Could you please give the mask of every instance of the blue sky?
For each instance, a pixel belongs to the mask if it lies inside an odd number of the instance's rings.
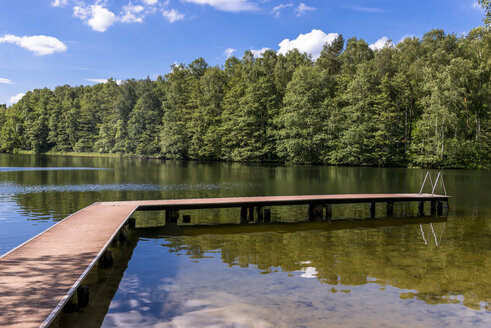
[[[132,0],[0,0],[0,103],[12,104],[24,93],[35,88],[93,84],[111,77],[117,79],[156,77],[168,73],[173,63],[188,63],[201,56],[211,65],[222,65],[229,55],[241,57],[246,50],[253,50],[259,55],[261,49],[269,48],[283,53],[294,47],[311,54],[315,58],[325,42],[329,42],[339,33],[347,39],[354,36],[362,38],[375,48],[384,45],[387,38],[396,43],[406,36],[413,35],[419,37],[433,28],[442,28],[446,32],[461,35],[482,24],[483,13],[475,0],[347,0],[343,1],[323,0]]]

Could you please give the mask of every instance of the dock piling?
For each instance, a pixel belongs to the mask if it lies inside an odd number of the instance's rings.
[[[240,216],[240,223],[242,224],[247,223],[247,207],[241,207]]]
[[[258,223],[263,222],[264,222],[263,208],[259,206],[257,208],[256,206],[257,219]]]
[[[394,202],[387,202],[387,217],[392,217],[394,213]]]
[[[179,210],[171,209],[169,209],[165,211],[165,222],[166,224],[173,223],[177,223],[177,222],[179,218]]]
[[[89,287],[85,285],[82,285],[77,288],[77,295],[78,307],[84,307],[88,306],[89,300]]]
[[[76,291],[69,299],[63,307],[63,312],[68,313],[75,312],[78,308],[78,294]]]
[[[430,215],[435,215],[436,213],[436,201],[431,201],[430,204],[431,204],[430,207]]]
[[[190,223],[191,221],[191,216],[189,215],[183,215],[183,220],[182,218],[183,223]]]
[[[120,229],[118,236],[118,240],[121,242],[124,242],[128,240],[128,236],[127,232],[126,225]]]
[[[113,252],[110,250],[105,250],[99,259],[99,264],[101,268],[108,268],[112,266],[114,261]]]
[[[248,220],[249,222],[253,222],[254,220],[254,206],[250,206],[249,209]]]
[[[424,216],[424,201],[420,201],[418,204],[418,215],[419,217]]]
[[[375,211],[376,207],[375,202],[370,202],[369,210],[370,212],[370,218],[373,218],[371,219],[375,218]]]
[[[309,221],[317,221],[321,219],[322,219],[323,213],[323,205],[313,204],[309,204],[308,211],[308,217]]]
[[[270,222],[271,220],[271,209],[264,209],[264,222]]]
[[[437,201],[437,215],[440,216],[443,214],[443,202],[439,201],[438,203]]]
[[[331,221],[332,217],[332,204],[326,204],[324,205],[325,209],[325,220],[329,222]]]

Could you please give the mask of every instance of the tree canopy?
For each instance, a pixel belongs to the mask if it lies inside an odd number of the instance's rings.
[[[0,151],[30,150],[34,152],[91,152],[129,154],[177,159],[244,161],[276,161],[298,163],[349,165],[450,167],[491,168],[491,81],[491,34],[487,26],[474,29],[464,36],[445,34],[443,30],[432,30],[420,38],[407,38],[396,45],[388,44],[382,49],[372,50],[363,39],[352,38],[347,41],[341,36],[325,46],[317,60],[295,49],[283,55],[269,49],[257,58],[248,50],[242,58],[229,57],[222,67],[210,67],[202,57],[190,63],[173,65],[169,73],[156,79],[126,80],[119,84],[114,80],[91,86],[60,86],[52,90],[46,88],[30,91],[13,106],[0,106]],[[482,0],[483,7],[489,9],[489,1]]]

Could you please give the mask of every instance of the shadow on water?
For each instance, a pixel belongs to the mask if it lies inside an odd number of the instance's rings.
[[[118,289],[123,289],[123,298],[138,299],[135,293],[141,288],[141,280],[136,287],[123,286],[133,279],[142,279],[146,276],[138,270],[136,274],[125,272],[139,240],[155,241],[171,253],[183,255],[196,261],[206,261],[213,254],[219,253],[221,261],[229,267],[256,268],[258,274],[276,274],[283,272],[289,275],[315,278],[323,285],[329,285],[331,293],[348,292],[350,287],[372,284],[395,287],[401,290],[399,297],[403,299],[416,299],[432,304],[461,303],[472,309],[479,309],[484,301],[489,312],[490,284],[478,287],[472,282],[489,280],[486,268],[481,272],[466,272],[464,262],[449,266],[447,262],[469,257],[469,254],[455,257],[452,238],[446,238],[446,234],[454,235],[455,231],[446,231],[447,217],[424,217],[420,218],[334,220],[330,222],[277,223],[253,225],[178,226],[173,225],[156,228],[140,228],[132,231],[126,243],[113,248],[117,257],[112,269],[94,269],[84,283],[90,286],[90,306],[73,313],[64,313],[52,327],[85,327],[114,326],[107,317],[108,311],[120,304],[113,304],[113,299]],[[167,279],[175,277],[179,270],[171,265],[163,265]],[[159,295],[159,305],[165,304],[168,293],[163,291]],[[169,307],[164,317],[171,318],[179,311]],[[158,282],[147,281],[146,285],[157,289]],[[149,258],[160,256],[154,249]],[[440,276],[445,276],[447,281],[441,281]],[[162,308],[153,311],[160,314]],[[226,291],[231,286],[222,286]]]
[[[99,264],[94,267],[81,284],[89,288],[89,301],[87,306],[74,311],[66,309],[60,313],[50,326],[50,328],[67,327],[78,327],[82,328],[89,327],[100,327],[109,309],[110,304],[119,287],[124,274],[127,268],[139,239],[139,234],[133,230],[129,230],[125,241],[113,241],[109,249],[112,253],[114,257],[114,261],[111,267],[101,267]]]

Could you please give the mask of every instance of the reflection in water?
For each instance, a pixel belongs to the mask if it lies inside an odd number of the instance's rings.
[[[140,242],[133,255],[141,259],[135,263],[131,260],[123,278],[125,287],[117,292],[102,327],[234,327],[284,327],[355,326],[409,326],[428,327],[463,326],[486,327],[491,324],[490,306],[491,284],[489,256],[491,247],[482,237],[489,234],[489,225],[474,229],[472,219],[465,222],[451,221],[450,229],[443,230],[447,223],[426,219],[409,224],[388,220],[361,221],[283,225],[207,227],[190,227],[173,230],[169,228],[139,230]],[[421,240],[421,229],[438,236],[438,244]],[[143,263],[153,263],[141,272],[137,267]],[[468,270],[469,266],[481,268],[477,272]]]
[[[491,262],[488,257],[491,253],[489,242],[490,224],[473,228],[469,218],[465,223],[466,227],[463,234],[458,224],[454,224],[452,230],[445,232],[446,222],[434,223],[434,219],[423,219],[428,223],[416,225],[392,225],[396,220],[371,220],[314,224],[263,226],[263,231],[256,233],[243,233],[240,228],[190,228],[177,231],[178,235],[166,237],[164,245],[174,252],[183,252],[194,259],[206,258],[210,252],[220,252],[222,261],[231,266],[247,267],[252,265],[257,267],[262,273],[270,273],[277,269],[287,272],[303,272],[303,276],[312,276],[314,272],[319,281],[331,285],[360,285],[369,282],[369,277],[376,278],[377,282],[384,285],[388,284],[403,289],[413,289],[417,291],[413,296],[429,303],[455,303],[454,295],[462,295],[461,303],[473,309],[490,308],[491,286]],[[425,239],[421,240],[419,231],[429,230],[434,239],[434,244]],[[469,266],[480,267],[479,271],[468,270]],[[155,232],[143,235],[155,236]],[[436,231],[441,231],[438,239]],[[215,232],[224,229],[219,233]]]
[[[0,172],[9,172],[30,171],[77,171],[98,170],[109,170],[105,168],[87,167],[0,167]]]
[[[102,322],[103,327],[291,327],[348,326],[399,326],[429,327],[462,326],[485,327],[491,325],[490,305],[491,285],[489,256],[491,247],[484,242],[476,242],[483,235],[489,234],[489,226],[480,232],[469,227],[473,224],[465,224],[463,234],[459,223],[451,221],[453,229],[442,230],[448,225],[446,219],[423,218],[407,220],[356,220],[347,222],[286,224],[277,224],[254,226],[231,226],[137,229],[135,233],[139,240],[113,300],[105,298],[107,314],[99,313],[97,321],[91,311],[76,315],[85,322]],[[426,231],[438,236],[437,243],[422,241],[421,230]],[[469,266],[480,266],[481,270],[474,272],[468,270]]]
[[[442,229],[439,240],[439,242],[436,234],[432,223],[430,223],[430,229],[432,234],[434,238],[435,244],[438,248],[440,242],[441,245],[441,240],[443,236],[445,229],[445,223],[443,224]],[[428,240],[426,239],[424,230],[422,225],[420,223],[420,228],[423,241],[424,241],[425,245],[428,245]]]
[[[354,220],[312,223],[235,225],[240,220],[238,209],[191,211],[191,224],[225,223],[234,225],[205,227],[188,227],[136,229],[133,246],[119,249],[122,261],[114,274],[98,271],[91,290],[91,306],[61,320],[63,327],[204,327],[237,327],[424,326],[491,327],[491,260],[491,213],[489,199],[491,171],[447,170],[445,174],[446,188],[452,196],[448,218],[415,218],[417,209],[402,203],[395,208],[397,219],[383,220]],[[0,254],[5,252],[50,226],[56,221],[96,201],[270,195],[345,193],[418,192],[426,171],[417,169],[392,169],[308,166],[301,167],[230,163],[211,163],[138,160],[134,159],[18,156],[0,154],[0,167],[54,167],[107,168],[103,170],[0,171]],[[272,222],[295,222],[306,218],[306,207],[272,208]],[[363,218],[369,215],[367,204],[334,206],[333,218]],[[159,224],[163,212],[147,212],[138,219],[141,227]],[[377,217],[385,216],[384,206],[378,206]]]
[[[11,183],[0,183],[0,195],[9,195],[32,194],[52,192],[90,192],[113,191],[180,191],[203,190],[236,189],[247,187],[246,185],[242,184],[187,184],[167,185],[145,184],[133,184],[129,183],[123,184],[85,184],[49,185],[43,185],[31,186],[19,185]]]

